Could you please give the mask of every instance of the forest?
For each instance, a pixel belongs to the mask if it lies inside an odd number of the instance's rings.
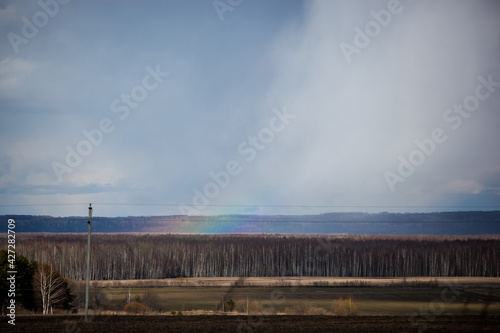
[[[434,235],[475,235],[500,234],[500,211],[458,211],[452,212],[417,213],[390,213],[386,212],[378,213],[340,212],[311,215],[248,215],[184,216],[177,215],[163,216],[93,217],[92,224],[92,232],[118,233],[131,232],[194,234],[193,233],[213,234],[228,233],[234,234],[249,233],[253,234],[264,233],[289,234],[342,234],[419,235],[425,234]],[[2,217],[6,220],[13,218],[16,222],[16,232],[34,232],[73,233],[87,232],[87,216],[60,217],[27,215],[10,215]]]
[[[92,234],[91,257],[91,279],[96,280],[150,279],[184,277],[251,277],[274,276],[391,277],[432,276],[477,276],[500,277],[500,238],[496,236],[392,236],[330,235],[212,235],[149,234]],[[77,280],[84,279],[87,242],[87,234],[26,234],[18,235],[17,253],[42,263],[53,265],[63,276]]]

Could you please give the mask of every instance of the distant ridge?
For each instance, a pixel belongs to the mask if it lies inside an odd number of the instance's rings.
[[[92,232],[111,233],[141,232],[158,233],[192,233],[205,234],[230,233],[332,234],[367,234],[406,235],[419,234],[442,235],[475,235],[500,234],[500,211],[462,211],[458,212],[412,213],[329,213],[314,215],[232,215],[210,216],[140,216],[118,217],[93,217]],[[87,217],[61,217],[26,215],[3,215],[2,220],[12,219],[16,220],[16,232],[30,232],[73,233],[87,232]]]

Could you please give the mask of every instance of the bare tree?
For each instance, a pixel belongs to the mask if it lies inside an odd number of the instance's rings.
[[[488,236],[408,236],[360,235],[341,236],[335,235],[310,236],[306,235],[185,235],[160,234],[154,235],[132,234],[128,235],[98,234],[93,238],[92,255],[92,279],[98,280],[157,279],[178,277],[255,276],[323,276],[356,277],[461,276],[481,276],[500,277],[500,267],[497,263],[500,256],[500,239]],[[77,280],[85,280],[86,240],[85,235],[47,234],[48,235],[23,236],[23,242],[19,246],[19,254],[40,262],[53,262],[55,268],[64,276]]]
[[[42,313],[47,314],[52,313],[54,307],[63,305],[68,299],[68,294],[67,281],[56,271],[52,265],[43,264],[39,264],[35,272],[33,279],[33,288],[36,300],[38,301],[42,308]]]

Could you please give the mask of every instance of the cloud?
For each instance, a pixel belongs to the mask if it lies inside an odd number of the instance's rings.
[[[35,62],[30,61],[19,58],[8,57],[0,62],[0,96],[5,99],[27,97],[26,94],[25,87],[29,85],[28,83],[31,77],[38,66]]]
[[[446,4],[402,3],[403,10],[348,64],[339,47],[342,41],[353,42],[356,26],[362,27],[373,18],[368,13],[385,9],[386,2],[354,3],[345,4],[319,1],[308,6],[305,21],[288,26],[277,38],[271,52],[276,71],[268,96],[268,104],[284,103],[292,113],[298,115],[296,122],[263,151],[249,171],[241,175],[245,180],[239,192],[247,192],[247,198],[266,197],[279,202],[294,203],[351,204],[360,206],[401,204],[409,207],[415,204],[439,204],[447,194],[436,198],[434,189],[441,186],[454,193],[462,192],[472,194],[482,193],[484,186],[477,181],[462,181],[458,174],[479,172],[474,156],[496,165],[500,163],[498,152],[499,136],[494,134],[488,143],[479,138],[482,132],[492,133],[491,124],[499,125],[499,115],[487,113],[489,108],[498,104],[500,91],[481,107],[482,112],[459,131],[454,132],[443,120],[443,112],[455,103],[462,103],[465,96],[474,92],[478,76],[492,73],[500,80],[499,68],[489,52],[492,43],[498,43],[499,24],[486,8],[477,4],[463,3],[459,6]],[[407,156],[417,148],[414,141],[429,138],[434,128],[443,128],[448,137],[413,175],[392,194],[383,176],[384,172],[398,168],[398,156]],[[260,117],[267,118],[264,111]],[[476,20],[482,20],[478,27]],[[271,184],[258,186],[252,184]]]
[[[123,6],[71,2],[14,56],[6,38],[0,41],[0,184],[5,202],[97,201],[191,203],[194,188],[200,189],[211,180],[209,172],[222,170],[231,159],[239,161],[243,169],[218,196],[210,200],[211,204],[283,205],[297,208],[254,209],[263,212],[295,213],[314,212],[302,206],[353,206],[352,210],[387,210],[385,206],[415,206],[485,202],[498,204],[499,122],[500,90],[492,94],[456,131],[442,118],[445,111],[474,92],[480,75],[500,81],[500,22],[497,2],[434,3],[401,1],[402,10],[348,62],[339,46],[343,42],[353,44],[357,31],[375,19],[372,13],[387,10],[388,1],[318,1],[310,2],[254,2],[238,7],[222,23],[210,4],[193,8],[166,2],[156,7],[133,3]],[[67,145],[75,149],[85,137],[81,131],[96,129],[103,118],[111,119],[116,128],[59,184],[51,167],[53,161],[65,162]],[[406,158],[418,148],[414,141],[428,139],[435,128],[443,128],[448,138],[391,193],[383,172],[397,172],[400,156]],[[122,121],[111,107],[112,102],[125,96],[144,79],[146,66],[158,65],[171,74]],[[248,163],[238,151],[238,145],[268,127],[274,109],[284,109],[297,117]],[[40,6],[16,4],[16,14],[31,16]],[[148,214],[165,213],[165,208],[151,208]],[[212,206],[210,213],[227,212]],[[14,9],[5,6],[0,15]],[[179,213],[176,206],[167,213]],[[107,214],[118,214],[110,208]]]
[[[469,180],[453,180],[453,181],[445,185],[442,190],[444,193],[463,194],[478,194],[484,191],[485,187],[481,184],[475,181]]]

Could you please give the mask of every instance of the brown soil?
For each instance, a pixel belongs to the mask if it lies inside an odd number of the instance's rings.
[[[448,332],[500,332],[500,316],[483,317],[479,316],[440,316],[424,318],[419,316],[419,322],[407,316],[368,316],[346,317],[320,316],[187,316],[104,316],[90,317],[86,324],[80,316],[55,316],[17,316],[15,327],[7,323],[8,317],[4,316],[0,324],[0,332],[34,332],[38,333],[51,332],[82,333],[86,332],[105,333],[116,332],[120,333],[131,332],[147,333],[152,332],[282,332],[290,333],[295,332],[400,332]]]

